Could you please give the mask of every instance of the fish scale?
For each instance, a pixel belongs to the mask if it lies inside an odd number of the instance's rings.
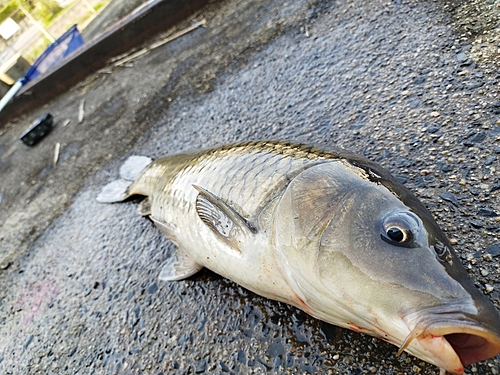
[[[319,161],[319,155],[313,158],[294,158],[296,154],[305,155],[305,151],[299,146],[294,146],[280,148],[263,143],[242,146],[239,150],[221,150],[217,152],[205,152],[180,161],[185,164],[175,168],[176,172],[175,176],[168,172],[167,165],[171,165],[172,161],[169,157],[157,159],[136,185],[151,184],[141,179],[149,180],[159,179],[164,186],[155,187],[163,190],[162,200],[157,203],[163,207],[171,207],[171,211],[181,212],[188,209],[186,190],[192,189],[193,184],[199,185],[219,196],[227,203],[237,205],[249,216],[259,214],[255,211],[262,206],[270,192],[276,192],[283,189],[291,174]],[[167,209],[153,211],[154,216],[162,220],[170,220]],[[138,187],[132,186],[131,191],[138,191]],[[243,181],[239,180],[243,174]]]

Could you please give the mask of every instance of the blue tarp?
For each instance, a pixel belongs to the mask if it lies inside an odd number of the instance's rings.
[[[47,48],[43,53],[33,64],[22,79],[21,78],[23,85],[37,76],[44,73],[52,66],[63,59],[81,46],[82,46],[84,42],[82,37],[75,24]]]

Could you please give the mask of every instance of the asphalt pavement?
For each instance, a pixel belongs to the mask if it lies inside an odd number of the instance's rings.
[[[207,20],[207,24],[120,67],[111,64],[57,98],[2,125],[0,129],[0,339],[0,374],[259,374],[440,374],[437,368],[407,354],[396,357],[397,348],[379,340],[322,323],[295,308],[262,298],[206,270],[182,282],[166,283],[158,281],[159,270],[175,246],[136,211],[137,202],[111,205],[98,204],[94,199],[102,186],[117,176],[120,164],[130,155],[146,155],[153,158],[191,149],[257,139],[287,139],[339,146],[373,159],[388,169],[424,202],[450,239],[477,286],[500,309],[500,207],[499,200],[500,108],[496,29],[490,20],[498,16],[498,1],[487,2],[379,0],[307,1],[279,2],[270,0],[246,2],[215,1],[192,18]],[[30,149],[17,139],[32,120],[45,111],[55,114],[56,128],[38,145]],[[499,374],[499,356],[467,368],[466,374]],[[54,160],[55,143],[61,143],[57,164]],[[84,107],[84,121],[78,122],[79,107]],[[186,20],[171,33],[192,25]]]

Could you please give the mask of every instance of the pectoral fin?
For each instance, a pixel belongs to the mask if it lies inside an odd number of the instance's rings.
[[[242,216],[236,211],[220,199],[208,191],[199,186],[192,185],[199,193],[196,200],[196,209],[199,217],[205,225],[207,225],[218,237],[224,241],[235,250],[240,252],[240,244],[245,237],[256,233],[256,229]]]

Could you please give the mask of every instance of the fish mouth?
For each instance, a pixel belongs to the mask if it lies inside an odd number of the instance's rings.
[[[458,356],[463,366],[467,366],[473,363],[485,360],[494,356],[500,352],[500,343],[495,343],[491,341],[494,338],[481,336],[476,333],[452,333],[443,336],[448,342]]]
[[[400,348],[398,354],[405,350],[436,365],[451,374],[460,375],[464,373],[464,367],[476,362],[483,361],[500,353],[500,335],[499,328],[494,328],[488,324],[483,324],[460,313],[442,320],[419,319],[418,324],[406,324],[414,327],[407,336]]]

